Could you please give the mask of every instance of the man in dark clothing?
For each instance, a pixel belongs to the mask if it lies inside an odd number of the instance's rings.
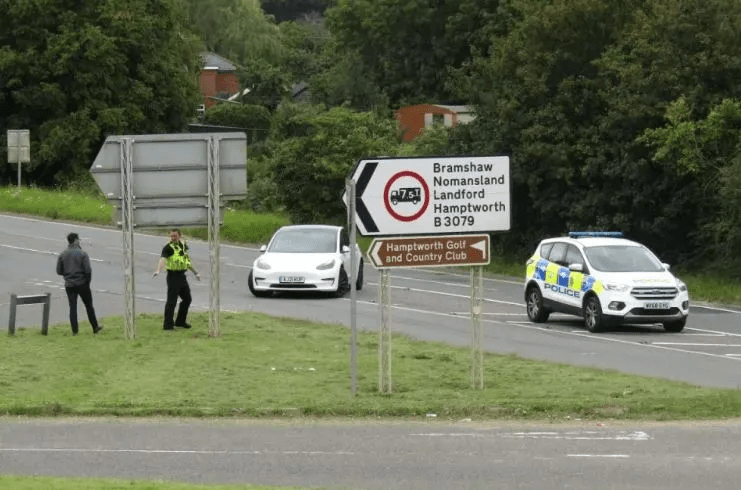
[[[73,335],[78,335],[77,302],[78,296],[81,298],[85,307],[88,319],[95,335],[102,330],[103,326],[98,324],[94,308],[90,286],[92,274],[89,257],[87,253],[81,249],[79,237],[75,232],[67,235],[68,248],[59,255],[56,268],[56,273],[65,277],[65,288],[69,304],[69,317]]]
[[[167,272],[167,299],[164,312],[163,330],[173,330],[176,326],[188,329],[192,326],[186,322],[189,307],[192,301],[189,285],[185,274],[187,270],[191,270],[200,282],[200,275],[194,268],[188,253],[188,247],[184,240],[181,240],[181,235],[179,229],[171,229],[170,234],[170,241],[163,247],[157,268],[153,274],[155,278],[165,265]],[[173,322],[173,317],[178,298],[180,298],[177,316]]]

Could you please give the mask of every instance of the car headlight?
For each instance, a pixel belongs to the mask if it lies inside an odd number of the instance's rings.
[[[258,259],[255,263],[255,267],[259,269],[266,270],[272,269],[271,268],[270,264],[266,261],[262,259]]]
[[[318,270],[327,270],[333,268],[335,265],[335,259],[332,259],[320,264],[315,268]]]
[[[683,292],[688,290],[688,289],[685,283],[677,278],[675,278],[676,280],[677,286],[680,292]]]
[[[624,284],[614,283],[610,283],[606,282],[602,284],[606,290],[614,292],[624,292],[628,290],[629,290],[630,286]]]

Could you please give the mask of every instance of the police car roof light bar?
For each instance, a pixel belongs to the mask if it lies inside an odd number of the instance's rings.
[[[590,237],[602,237],[623,238],[623,232],[613,231],[573,231],[569,233],[569,237],[573,238]]]

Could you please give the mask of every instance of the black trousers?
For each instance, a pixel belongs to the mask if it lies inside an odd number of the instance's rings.
[[[191,293],[187,279],[184,271],[167,271],[167,299],[164,312],[164,328],[171,328],[175,325],[185,325],[189,307],[192,301]],[[181,300],[178,309],[177,316],[173,323],[173,317],[178,298]]]
[[[77,305],[78,295],[85,307],[88,319],[94,331],[96,331],[99,327],[93,305],[92,293],[89,284],[78,286],[65,287],[69,304],[69,316],[71,328],[73,333],[78,333],[78,324]]]

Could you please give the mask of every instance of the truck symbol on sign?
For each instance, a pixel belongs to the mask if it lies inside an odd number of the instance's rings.
[[[394,190],[392,190],[390,194],[390,199],[393,205],[396,205],[400,202],[411,202],[416,205],[421,199],[421,187],[404,187]]]

